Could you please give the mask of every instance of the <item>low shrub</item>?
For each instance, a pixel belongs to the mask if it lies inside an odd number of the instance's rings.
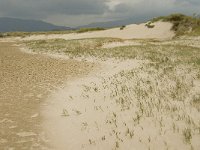
[[[120,30],[122,30],[127,26],[124,25],[120,27]]]
[[[154,28],[156,26],[152,24],[151,23],[153,22],[148,22],[145,26],[149,28]]]

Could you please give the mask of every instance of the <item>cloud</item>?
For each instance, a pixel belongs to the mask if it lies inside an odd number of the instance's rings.
[[[50,15],[61,14],[61,15],[65,14],[70,15],[80,15],[103,14],[108,8],[108,6],[104,3],[107,1],[101,0],[51,0],[1,0],[0,3],[0,13],[6,16],[21,17],[27,17],[25,18],[31,17],[29,18],[35,17],[44,18]]]
[[[167,15],[173,13],[183,13],[188,15],[192,15],[194,13],[200,14],[200,1],[198,0],[167,0],[163,1],[157,0],[125,0],[123,1],[121,0],[119,4],[114,6],[116,7],[111,10],[113,10],[112,13],[113,15],[117,13],[122,15],[120,16],[128,18],[130,17],[137,16],[146,18],[146,17],[150,18],[163,15]]]
[[[0,0],[0,13],[1,17],[12,17],[30,19],[40,19],[48,21],[56,24],[65,25],[72,25],[72,26],[76,25],[87,24],[92,22],[123,19],[132,17],[139,18],[149,18],[158,16],[163,15],[167,15],[173,13],[184,13],[190,15],[194,13],[200,14],[200,0],[167,0],[163,1],[159,0]]]
[[[198,0],[175,0],[176,5],[177,4],[186,5],[193,5],[191,6],[196,5],[200,5],[200,1]]]

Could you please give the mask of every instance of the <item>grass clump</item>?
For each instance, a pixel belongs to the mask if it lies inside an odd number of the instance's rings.
[[[186,143],[190,143],[190,142],[192,138],[191,129],[186,129],[183,131],[183,135]]]

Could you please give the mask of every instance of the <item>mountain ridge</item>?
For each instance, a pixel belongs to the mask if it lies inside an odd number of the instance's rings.
[[[49,23],[39,20],[30,20],[14,18],[6,17],[0,17],[0,32],[30,32],[45,31],[62,30],[70,30],[73,28],[63,26],[59,26]]]

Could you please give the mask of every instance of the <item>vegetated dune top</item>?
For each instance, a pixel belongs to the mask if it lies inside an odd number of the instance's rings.
[[[167,22],[163,22],[159,21],[152,24],[152,25],[156,25],[152,28],[148,28],[146,25],[146,23],[138,24],[140,25],[134,24],[128,25],[122,30],[119,29],[121,28],[116,28],[100,31],[89,32],[83,33],[76,33],[66,34],[62,34],[38,35],[33,35],[28,37],[22,38],[25,40],[32,40],[49,39],[53,39],[57,38],[69,40],[70,39],[76,39],[95,38],[100,38],[107,37],[111,38],[130,39],[171,39],[175,34],[171,29],[173,25],[172,23]]]

